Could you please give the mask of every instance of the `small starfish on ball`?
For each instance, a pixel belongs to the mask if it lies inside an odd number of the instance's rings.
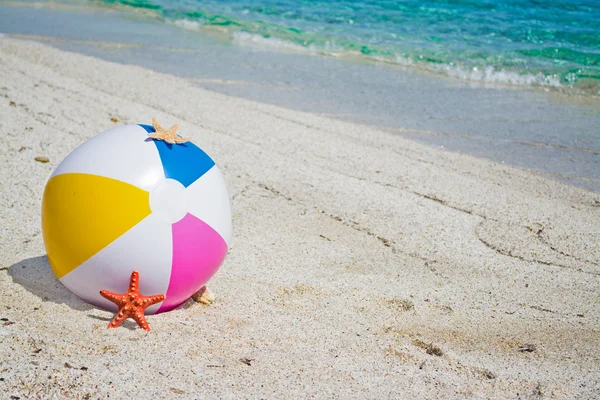
[[[152,122],[155,132],[148,135],[151,138],[164,141],[170,144],[178,144],[187,142],[192,138],[190,137],[183,138],[176,134],[178,128],[178,124],[173,125],[172,127],[167,130],[162,127],[157,121],[156,118],[152,118]]]
[[[100,293],[106,299],[114,303],[119,307],[119,311],[108,325],[108,328],[117,328],[125,320],[130,317],[135,320],[140,327],[147,331],[151,331],[145,317],[145,309],[152,305],[160,302],[165,299],[165,295],[142,296],[139,290],[139,272],[133,271],[131,275],[129,288],[127,293],[121,294],[114,293],[106,290],[101,290]]]

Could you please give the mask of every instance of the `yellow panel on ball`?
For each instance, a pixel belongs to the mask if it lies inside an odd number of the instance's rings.
[[[91,174],[67,173],[54,176],[49,180],[45,190],[42,205],[42,229],[50,265],[58,278],[63,277],[130,229],[151,213],[148,192],[125,182]]]

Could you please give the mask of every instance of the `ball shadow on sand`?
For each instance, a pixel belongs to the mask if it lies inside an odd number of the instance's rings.
[[[80,299],[61,284],[54,274],[46,256],[39,256],[23,260],[9,267],[8,272],[14,282],[22,286],[27,290],[44,301],[50,301],[59,304],[65,304],[71,308],[78,311],[88,311],[94,309],[94,307]]]
[[[44,255],[23,260],[9,267],[8,272],[14,282],[22,286],[28,291],[38,297],[43,301],[49,301],[58,304],[65,304],[74,310],[81,311],[89,311],[98,309],[76,296],[70,291],[58,280],[54,274],[46,256]],[[139,329],[136,323],[130,320],[125,320],[121,326],[127,329],[132,330]],[[110,322],[114,316],[103,317],[87,313],[87,316],[91,318],[106,322]]]

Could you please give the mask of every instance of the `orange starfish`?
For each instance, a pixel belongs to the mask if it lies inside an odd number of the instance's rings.
[[[99,291],[101,295],[110,301],[118,305],[119,311],[109,324],[107,328],[115,328],[121,325],[123,321],[130,317],[134,319],[143,330],[150,331],[148,324],[144,315],[146,308],[152,305],[160,302],[165,299],[165,295],[144,296],[139,293],[139,273],[133,270],[130,280],[129,290],[124,294],[119,294],[104,290]]]
[[[183,138],[177,135],[176,132],[178,128],[178,124],[173,125],[172,127],[167,130],[162,127],[156,120],[156,118],[152,118],[152,123],[154,128],[156,132],[148,135],[149,137],[154,139],[163,140],[170,144],[176,144],[183,143],[189,141],[192,137]]]

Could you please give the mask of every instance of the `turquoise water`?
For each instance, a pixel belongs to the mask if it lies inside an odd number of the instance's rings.
[[[131,7],[144,10],[162,21],[188,29],[221,31],[234,41],[249,41],[271,46],[332,55],[351,55],[424,69],[464,79],[522,85],[560,87],[600,96],[600,0],[594,0],[455,0],[369,0],[365,1],[319,0],[235,0],[229,1],[201,0],[100,0],[105,5]]]

